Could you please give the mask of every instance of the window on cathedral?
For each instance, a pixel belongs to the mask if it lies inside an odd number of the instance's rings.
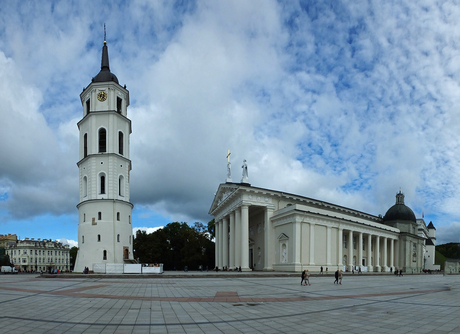
[[[99,153],[105,153],[106,151],[106,146],[107,138],[106,129],[102,128],[99,131]]]
[[[353,237],[353,249],[357,250],[356,249],[357,247],[356,244],[356,237]]]
[[[345,235],[343,235],[343,246],[346,250],[347,248],[347,236]]]
[[[102,212],[98,212],[98,220],[102,220]]]
[[[120,234],[118,234],[117,237],[117,242],[120,242]]]
[[[122,99],[119,97],[117,97],[117,112],[120,113],[122,112]]]
[[[129,224],[131,224],[131,216],[129,216]]]
[[[117,212],[117,221],[120,221],[120,212]]]
[[[103,260],[107,260],[107,252],[105,249],[103,252]]]
[[[85,133],[84,136],[84,157],[87,157],[88,154],[87,149],[87,133]]]
[[[100,178],[100,194],[105,194],[105,175],[101,175]]]
[[[89,113],[90,113],[90,100],[89,98],[86,102],[86,112]]]
[[[123,132],[119,131],[118,139],[119,149],[119,154],[122,155],[123,155]]]
[[[84,243],[84,236],[82,236],[82,243]]]
[[[98,234],[97,239],[98,243],[99,242],[101,241],[101,236],[102,235]]]

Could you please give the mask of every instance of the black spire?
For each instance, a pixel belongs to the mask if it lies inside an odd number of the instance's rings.
[[[104,25],[104,44],[102,50],[101,69],[97,76],[93,78],[92,82],[100,82],[115,81],[113,82],[119,83],[117,78],[114,74],[110,72],[109,62],[108,49],[106,39],[105,23]]]

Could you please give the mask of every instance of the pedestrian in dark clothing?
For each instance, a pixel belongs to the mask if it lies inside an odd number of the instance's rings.
[[[301,279],[301,285],[303,285],[303,282],[307,280],[305,280],[306,276],[306,270],[304,270],[303,272],[302,270]]]
[[[335,273],[335,279],[334,284],[337,283],[338,284],[339,271],[338,269]]]
[[[323,266],[321,266],[320,271],[321,276],[323,273]]]

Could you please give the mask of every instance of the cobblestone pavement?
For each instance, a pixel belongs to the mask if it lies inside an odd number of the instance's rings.
[[[346,275],[342,285],[333,284],[334,279],[332,275],[311,277],[312,286],[300,286],[300,277],[273,277],[269,275],[248,275],[241,277],[236,274],[219,277],[190,275],[181,278],[165,274],[159,278],[88,278],[84,277],[66,278],[38,278],[34,275],[0,275],[0,333],[219,333],[423,333],[460,333],[460,312],[459,275],[406,275],[402,277],[391,275]]]

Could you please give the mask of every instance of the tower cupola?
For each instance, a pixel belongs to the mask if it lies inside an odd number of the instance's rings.
[[[115,74],[111,73],[109,65],[109,60],[107,43],[105,40],[104,43],[102,50],[101,70],[100,71],[92,80],[92,82],[104,82],[115,81],[113,82],[119,83],[118,79]]]

